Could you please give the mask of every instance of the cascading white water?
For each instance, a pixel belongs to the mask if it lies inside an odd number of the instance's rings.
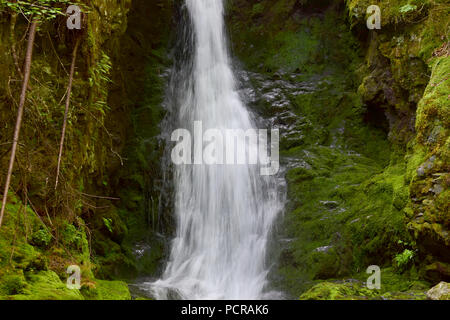
[[[183,299],[254,299],[267,298],[264,293],[267,280],[268,267],[265,262],[268,238],[274,220],[281,207],[275,186],[274,177],[262,177],[258,165],[216,165],[196,164],[176,166],[174,175],[175,199],[174,207],[177,231],[173,241],[169,260],[161,279],[150,284],[153,293],[157,299],[168,299],[174,291]],[[181,102],[177,107],[177,125],[194,132],[194,121],[202,121],[203,131],[212,128],[221,130],[254,128],[255,124],[236,90],[236,83],[230,65],[226,44],[223,0],[186,0],[195,44],[192,71],[184,80],[183,89]],[[257,146],[249,145],[251,149]]]

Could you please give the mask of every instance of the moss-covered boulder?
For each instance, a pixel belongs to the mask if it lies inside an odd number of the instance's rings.
[[[102,300],[131,300],[130,292],[126,283],[121,281],[108,281],[98,280],[97,284],[97,288],[99,293],[99,298]]]
[[[95,280],[95,282],[84,283],[80,291],[87,300],[131,300],[131,295],[126,282],[118,281]]]
[[[330,280],[321,282],[315,285],[310,288],[300,296],[300,300],[422,300],[426,299],[426,292],[430,287],[428,283],[417,279],[417,274],[411,273],[402,275],[392,268],[385,268],[380,270],[380,288],[369,288],[367,284],[367,280],[370,274],[364,273],[355,274],[354,278],[339,280]]]
[[[83,300],[84,298],[82,294],[77,290],[68,289],[65,283],[61,281],[57,274],[49,270],[47,271],[42,271],[38,273],[31,273],[26,275],[27,283],[17,294],[7,296],[6,299],[17,300]]]
[[[369,289],[362,283],[349,280],[342,282],[324,282],[316,285],[300,296],[299,300],[423,300],[426,296],[424,292],[422,291],[390,292],[386,292],[382,293],[378,290]]]
[[[316,285],[300,296],[299,300],[361,300],[376,297],[376,292],[364,287],[364,285],[358,282],[350,282],[339,283],[323,282]]]

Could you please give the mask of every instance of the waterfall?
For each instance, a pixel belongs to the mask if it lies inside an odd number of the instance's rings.
[[[266,259],[268,241],[274,221],[281,208],[274,176],[261,176],[259,165],[194,164],[174,166],[174,210],[176,226],[176,233],[171,246],[170,256],[161,279],[149,284],[154,296],[159,299],[167,299],[173,297],[185,299],[256,299],[267,298],[267,276],[269,269]],[[194,134],[194,121],[201,121],[204,130],[211,128],[220,130],[257,128],[253,117],[244,104],[238,92],[228,53],[224,22],[224,0],[185,0],[185,7],[189,16],[185,29],[192,44],[191,50],[183,50],[184,54],[191,54],[190,58],[174,62],[182,65],[177,75],[181,79],[171,92],[177,96],[175,110],[175,128],[185,128]],[[248,141],[247,148],[257,147]]]

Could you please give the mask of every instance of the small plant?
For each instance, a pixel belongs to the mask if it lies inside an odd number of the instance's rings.
[[[406,249],[401,253],[396,255],[394,258],[396,265],[400,270],[404,270],[409,264],[413,259],[415,254],[414,255],[414,251],[407,249]]]
[[[411,264],[412,263],[415,256],[415,252],[417,251],[416,247],[416,243],[414,240],[410,242],[401,240],[398,240],[398,244],[402,247],[403,247],[403,251],[402,252],[395,255],[393,261],[394,259],[394,265],[396,269],[400,272],[402,272],[406,270]]]
[[[105,115],[105,111],[109,110],[106,100],[108,94],[107,89],[107,84],[112,82],[110,77],[110,73],[112,68],[112,63],[110,57],[106,53],[102,52],[101,54],[101,58],[96,62],[95,66],[91,67],[89,71],[89,84],[91,88],[95,87],[98,91],[98,99],[93,104],[94,108],[99,111],[103,115]]]
[[[66,223],[65,227],[62,233],[62,238],[64,242],[70,245],[74,245],[77,247],[81,247],[82,243],[82,237],[81,233],[74,225],[67,223]]]
[[[108,218],[103,218],[103,220],[104,224],[110,233],[113,233],[112,223],[112,219]]]
[[[415,5],[407,4],[403,6],[399,9],[400,13],[405,14],[416,10],[417,8],[417,6]]]
[[[12,1],[0,0],[0,8],[7,6],[11,10],[20,14],[27,16],[32,16],[37,19],[42,21],[45,20],[51,20],[55,18],[59,15],[65,15],[65,9],[72,3],[68,0],[48,0],[26,1]]]
[[[49,245],[51,241],[52,237],[52,235],[44,228],[40,228],[39,230],[33,233],[32,238],[32,242],[36,245],[41,247],[45,247]]]
[[[263,13],[264,9],[264,5],[262,3],[258,3],[254,5],[252,9],[252,14],[253,16],[258,15]]]

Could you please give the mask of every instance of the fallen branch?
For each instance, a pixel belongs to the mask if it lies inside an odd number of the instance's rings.
[[[112,200],[120,200],[120,198],[111,197],[105,196],[92,195],[81,192],[80,193],[81,195],[93,198],[103,199]]]

